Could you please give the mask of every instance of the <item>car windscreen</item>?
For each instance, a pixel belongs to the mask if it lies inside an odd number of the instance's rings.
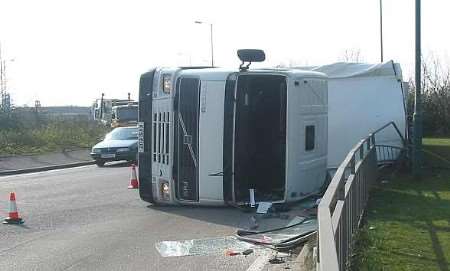
[[[121,108],[117,108],[117,118],[121,120],[137,120],[138,116],[138,108],[136,107],[119,107]]]
[[[137,139],[138,137],[138,132],[137,128],[117,128],[115,129],[106,135],[105,140],[130,140]]]

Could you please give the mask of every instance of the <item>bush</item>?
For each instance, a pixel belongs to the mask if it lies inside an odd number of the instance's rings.
[[[85,118],[75,117],[68,119],[43,116],[35,113],[30,114],[22,112],[7,114],[0,114],[0,155],[6,155],[29,154],[56,151],[63,151],[71,149],[85,148],[89,148],[99,141],[108,131],[108,128],[95,122]]]
[[[422,94],[423,116],[423,130],[424,136],[450,136],[450,71],[448,67],[443,67],[437,59],[432,59],[429,61],[424,61],[422,69]],[[409,116],[412,120],[412,115],[414,111],[414,104],[415,86],[412,80],[410,80],[411,88],[408,97],[408,102]]]

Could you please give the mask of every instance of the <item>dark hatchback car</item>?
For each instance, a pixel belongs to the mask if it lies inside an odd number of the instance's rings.
[[[115,161],[119,161],[123,160],[135,162],[137,161],[137,153],[138,131],[138,127],[120,127],[113,130],[105,136],[104,140],[95,145],[92,149],[91,154],[90,154],[95,161],[98,166],[103,166],[106,162]]]

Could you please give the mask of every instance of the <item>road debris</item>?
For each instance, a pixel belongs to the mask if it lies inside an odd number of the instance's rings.
[[[223,255],[223,252],[230,251],[237,252],[241,251],[245,251],[249,249],[253,249],[255,247],[252,243],[244,242],[239,240],[235,237],[231,236],[224,237],[201,239],[184,240],[176,241],[164,241],[156,243],[155,246],[158,251],[162,257],[196,256],[213,255]]]
[[[255,190],[253,189],[249,189],[250,201],[250,207],[253,207],[251,208],[255,207]]]
[[[228,249],[225,251],[225,255],[228,256],[235,256],[240,254],[240,252],[233,251],[233,250]]]
[[[253,217],[250,217],[249,222],[249,229],[252,229],[253,230],[258,228],[259,226],[258,224],[255,216],[251,216]]]
[[[281,257],[278,257],[276,254],[273,258],[269,259],[269,263],[274,264],[280,264],[285,263],[285,259]]]
[[[260,202],[258,205],[256,213],[259,214],[266,214],[270,208],[271,208],[272,204],[271,202]]]
[[[300,217],[296,217],[289,222],[286,226],[262,231],[252,231],[238,230],[236,235],[239,240],[248,242],[254,244],[268,246],[277,250],[283,250],[295,247],[308,239],[310,235],[317,231],[317,220],[313,218],[304,219]]]

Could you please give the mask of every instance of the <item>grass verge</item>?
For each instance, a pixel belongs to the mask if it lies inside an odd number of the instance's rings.
[[[99,142],[110,129],[95,122],[84,119],[51,119],[43,121],[38,125],[27,125],[23,124],[7,129],[0,129],[0,156],[14,155],[36,154],[61,151],[84,148],[91,148],[95,143]]]
[[[358,235],[354,258],[350,270],[450,270],[450,143],[450,139],[424,139],[424,154],[426,169],[421,179],[417,180],[408,174],[396,172],[384,178],[386,181],[377,184],[371,193],[364,225]]]

